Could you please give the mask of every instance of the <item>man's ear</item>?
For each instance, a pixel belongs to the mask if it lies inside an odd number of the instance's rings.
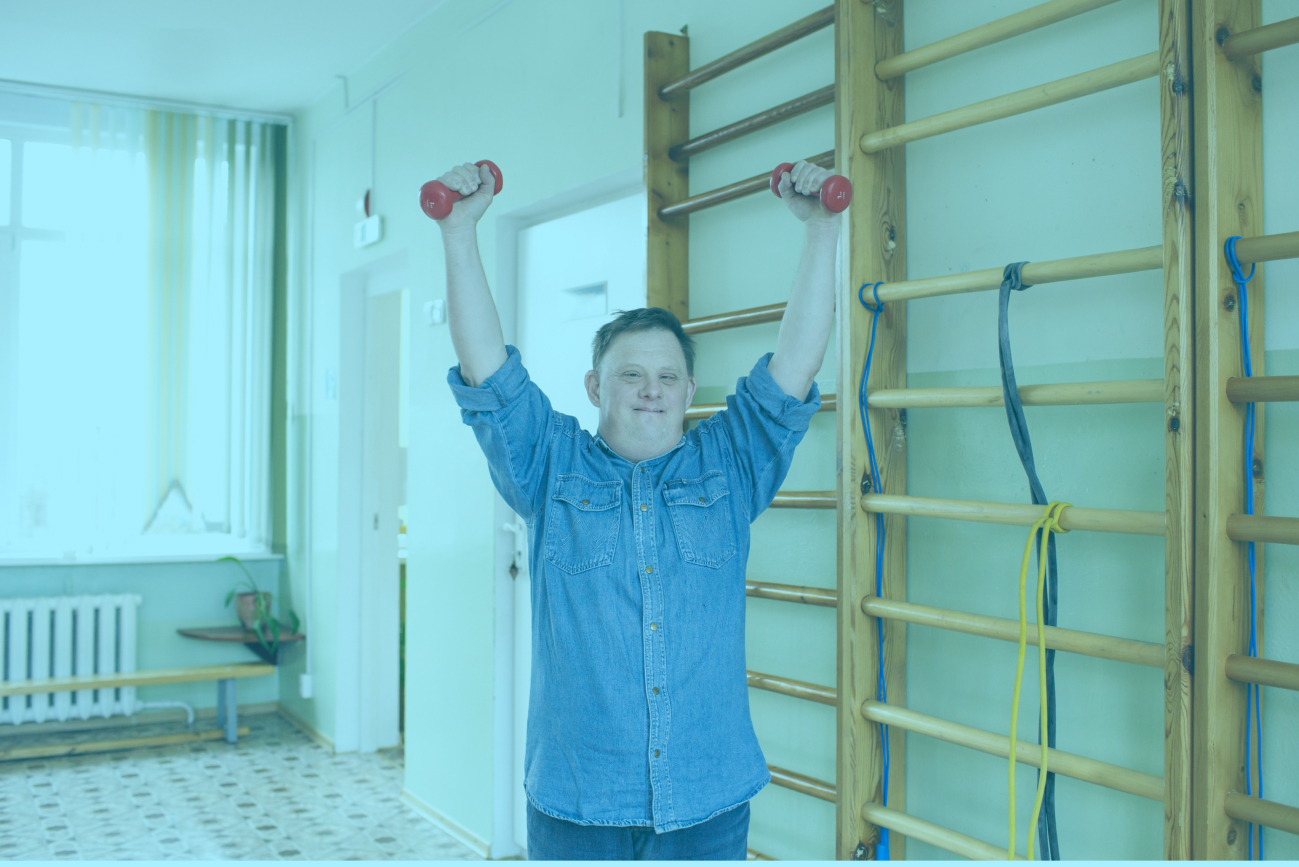
[[[590,370],[586,373],[584,382],[588,397],[592,405],[596,407],[600,407],[599,383],[599,378],[596,370]]]
[[[688,408],[693,402],[693,397],[696,391],[696,380],[692,377],[688,377],[687,399],[686,404]]]

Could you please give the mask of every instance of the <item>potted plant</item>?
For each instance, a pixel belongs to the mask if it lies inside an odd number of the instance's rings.
[[[252,575],[236,556],[224,556],[217,561],[232,561],[242,572],[246,578],[229,591],[225,604],[227,608],[237,599],[236,611],[244,627],[255,634],[259,645],[270,660],[276,659],[282,626],[287,626],[289,634],[296,634],[300,625],[299,618],[291,608],[287,610],[287,624],[272,613],[272,593],[261,591]]]

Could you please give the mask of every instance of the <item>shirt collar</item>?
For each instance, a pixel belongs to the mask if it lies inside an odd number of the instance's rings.
[[[595,443],[609,456],[616,459],[630,464],[634,463],[620,455],[610,447],[598,432],[594,437]],[[660,460],[666,457],[686,443],[686,436],[683,434],[677,444],[663,454],[656,457],[639,462],[642,463],[648,463]]]

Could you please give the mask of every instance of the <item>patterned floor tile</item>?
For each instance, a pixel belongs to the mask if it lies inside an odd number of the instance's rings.
[[[0,860],[479,860],[472,852],[401,802],[401,754],[330,755],[276,715],[247,718],[251,734],[234,747],[219,741],[110,754],[95,754],[0,765]],[[71,735],[13,735],[13,746],[67,742]],[[131,731],[132,737],[171,733],[184,727],[141,724]],[[103,736],[95,731],[74,733],[78,740],[92,740]]]

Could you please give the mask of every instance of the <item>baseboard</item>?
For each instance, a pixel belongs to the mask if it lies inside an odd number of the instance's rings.
[[[280,716],[331,754],[335,753],[335,748],[332,739],[319,732],[316,728],[283,705],[282,703],[277,703],[276,707]]]
[[[89,719],[0,725],[0,739],[7,737],[36,735],[40,734],[122,728],[143,725],[174,722],[185,722],[188,718],[186,711],[181,707],[142,711],[132,716],[94,717]],[[279,707],[278,701],[237,705],[237,715],[241,717],[275,713]],[[196,725],[199,721],[216,721],[216,708],[210,707],[194,709]]]
[[[474,852],[484,858],[491,859],[489,844],[456,822],[448,818],[437,810],[431,807],[403,787],[401,795],[401,800],[423,815],[439,828],[468,847]]]

